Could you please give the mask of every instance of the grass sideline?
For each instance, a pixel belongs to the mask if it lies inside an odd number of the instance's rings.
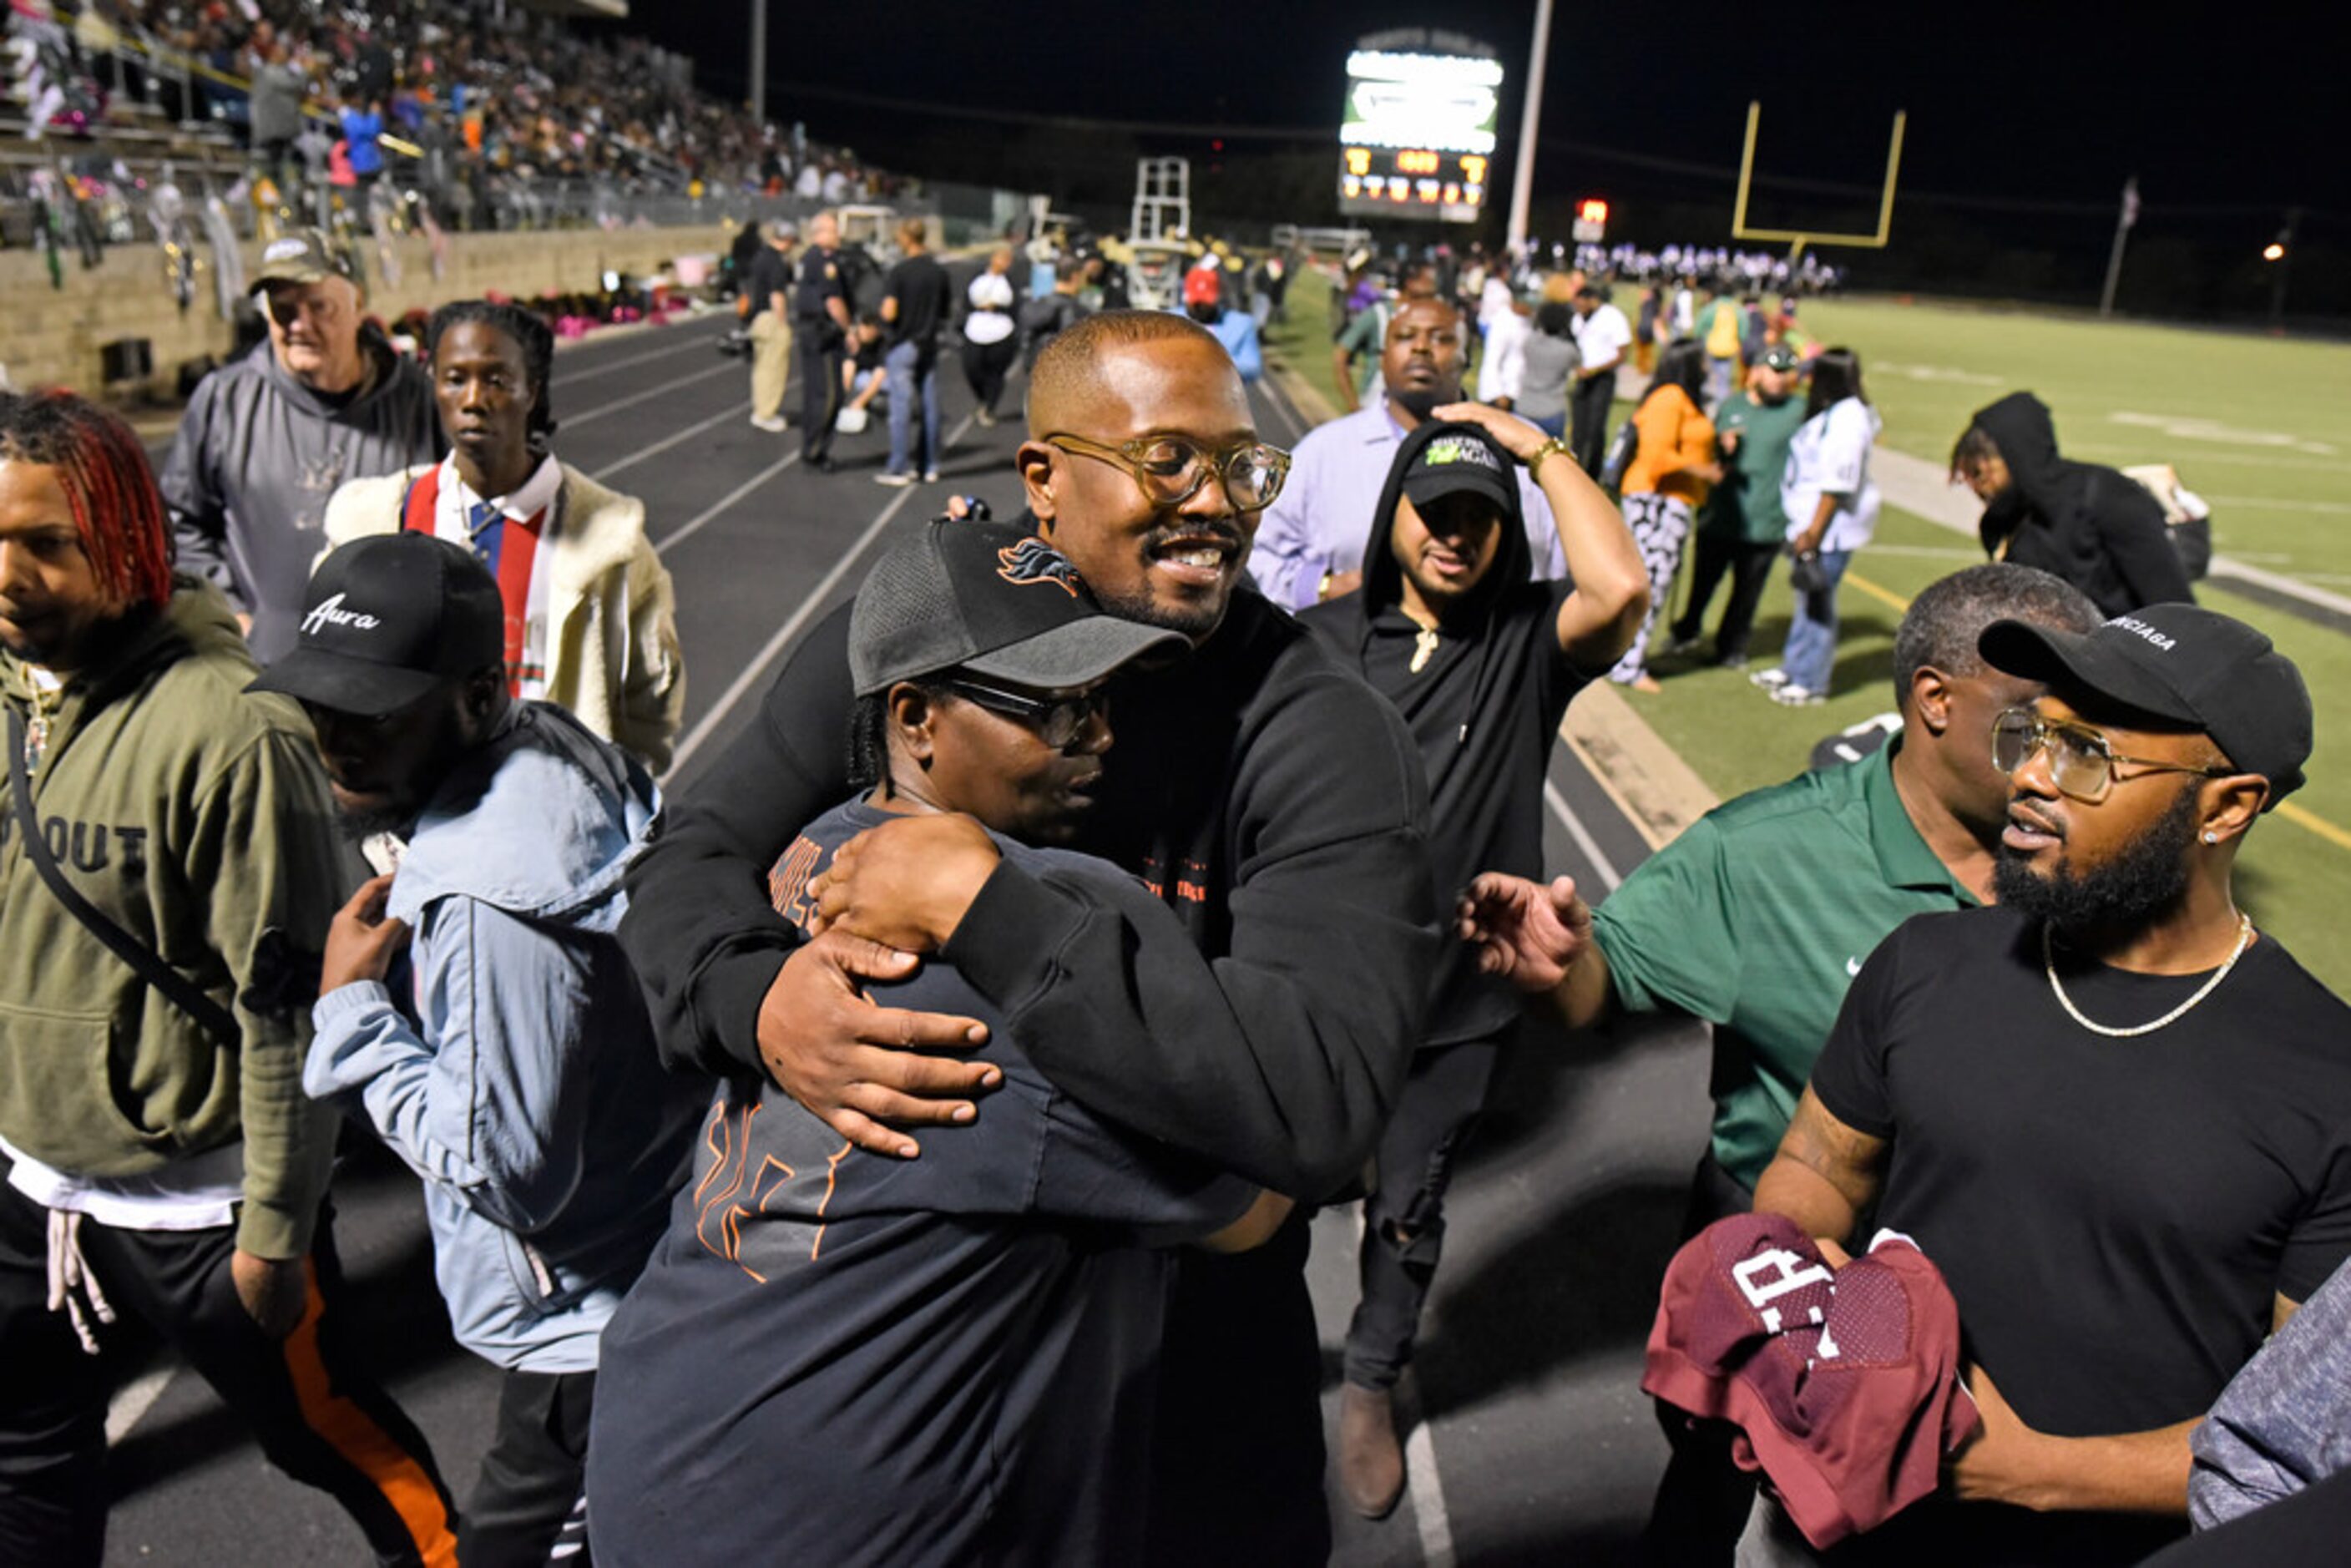
[[[1971,411],[2010,389],[2027,386],[2053,404],[2064,449],[2104,463],[2173,462],[2189,486],[2214,500],[2217,548],[2241,559],[2338,591],[2351,582],[2351,349],[2158,328],[1868,301],[1809,301],[1800,313],[1809,331],[1861,351],[1866,382],[1886,420],[1885,444],[1939,464]],[[1740,673],[1659,662],[1662,695],[1629,698],[1635,711],[1722,798],[1791,777],[1822,737],[1892,709],[1891,643],[1905,602],[1930,581],[1982,558],[1970,538],[1888,506],[1874,543],[1857,557],[1844,591],[1835,695],[1821,708],[1788,711],[1763,699]],[[2334,759],[2351,756],[2351,639],[2209,583],[2198,587],[2202,601],[2262,628],[2302,669],[2318,705],[2318,745],[2294,819],[2270,818],[2251,836],[2238,865],[2241,900],[2315,975],[2341,995],[2351,989],[2351,771]],[[1294,277],[1286,321],[1269,341],[1325,397],[1332,397],[1328,282],[1311,271]],[[1786,630],[1792,601],[1782,574],[1766,593],[1754,640],[1759,664],[1769,663]],[[2163,425],[2116,419],[2117,413],[2164,419]],[[1686,577],[1668,612],[1680,609]]]

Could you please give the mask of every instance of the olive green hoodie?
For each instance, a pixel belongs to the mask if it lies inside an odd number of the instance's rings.
[[[224,1044],[143,982],[62,906],[25,853],[5,772],[0,772],[0,1135],[24,1153],[72,1176],[143,1176],[244,1137],[244,1196],[235,1244],[256,1257],[285,1260],[306,1252],[332,1151],[333,1122],[301,1089],[319,952],[329,922],[354,879],[305,719],[286,699],[243,695],[256,670],[225,602],[214,590],[182,577],[165,610],[125,626],[116,645],[57,693],[44,755],[31,780],[36,810],[58,866],[87,900],[235,1012],[243,1041]],[[21,717],[28,712],[27,680],[18,660],[0,650],[7,706]]]

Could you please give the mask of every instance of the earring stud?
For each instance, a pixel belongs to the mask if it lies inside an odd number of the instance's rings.
[[[2216,831],[2207,831],[2202,834],[2203,841],[2207,845],[2217,844],[2218,837]]]

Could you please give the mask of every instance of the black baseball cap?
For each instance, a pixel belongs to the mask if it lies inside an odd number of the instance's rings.
[[[2303,768],[2314,744],[2314,706],[2300,672],[2260,631],[2232,618],[2189,603],[2164,603],[2120,615],[2085,633],[2067,632],[2011,619],[1994,622],[1980,635],[1979,651],[1990,664],[2011,674],[2098,697],[2167,724],[2191,728],[2208,736],[2235,768],[2269,780],[2266,811],[2304,782]]]
[[[874,567],[856,595],[850,623],[850,657],[855,692],[860,697],[880,693],[894,684],[956,669],[1035,689],[1060,690],[1087,685],[1142,654],[1185,646],[1181,633],[1107,614],[1097,606],[1068,559],[1034,533],[1005,524],[937,518],[889,551]]]
[[[1402,492],[1418,507],[1449,494],[1470,492],[1489,499],[1504,517],[1515,515],[1519,499],[1514,458],[1480,426],[1466,423],[1444,423],[1413,433],[1416,438],[1401,448],[1398,459],[1407,465],[1402,484]]]
[[[418,700],[441,684],[504,662],[507,618],[496,581],[470,551],[426,534],[405,532],[365,538],[336,549],[321,561],[309,579],[296,648],[269,665],[246,690],[279,693],[336,711],[371,716],[392,713]]]

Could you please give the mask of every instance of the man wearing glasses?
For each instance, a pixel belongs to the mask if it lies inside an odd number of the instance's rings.
[[[1193,647],[1173,665],[1120,675],[1112,691],[1121,733],[1075,846],[1139,874],[1156,897],[1140,915],[1074,883],[1010,864],[967,816],[893,821],[844,844],[812,892],[831,928],[806,943],[769,904],[766,873],[803,823],[847,793],[839,742],[852,706],[845,614],[818,628],[778,676],[758,721],[673,809],[661,838],[631,874],[632,913],[622,930],[673,1060],[725,1073],[764,1072],[859,1147],[910,1159],[922,1154],[904,1126],[942,1128],[985,1114],[997,1068],[936,1054],[985,1046],[975,1020],[871,1006],[857,988],[905,977],[920,954],[937,952],[1000,1011],[1046,1079],[1095,1113],[1310,1206],[1357,1175],[1393,1106],[1416,1037],[1437,945],[1419,760],[1394,710],[1310,644],[1306,632],[1238,583],[1259,514],[1280,490],[1288,455],[1258,441],[1238,373],[1212,334],[1177,315],[1111,311],[1069,327],[1038,358],[1019,465],[1038,528],[1111,613],[1181,632]],[[1180,1263],[1164,1350],[1149,1531],[1155,1559],[1183,1562],[1320,1563],[1328,1552],[1316,1334],[1301,1270],[1307,1238],[1301,1217],[1259,1252]],[[1049,574],[1022,591],[1064,592]]]
[[[269,341],[201,382],[183,417],[159,482],[172,517],[178,565],[224,591],[246,631],[256,660],[266,664],[293,650],[311,568],[324,547],[323,520],[329,498],[347,480],[377,476],[438,461],[442,448],[431,382],[416,363],[398,356],[381,329],[364,320],[365,298],[345,254],[317,230],[301,230],[268,244],[254,286],[268,320]]]
[[[1862,1540],[1865,1562],[2131,1563],[2185,1530],[2191,1432],[2233,1375],[2351,1249],[2351,1013],[2237,905],[2233,862],[2255,821],[2301,784],[2314,734],[2311,700],[2296,668],[2250,626],[2193,605],[2167,603],[2074,634],[2004,621],[1981,637],[1985,661],[2048,692],[1996,717],[1991,747],[2011,793],[1994,880],[2000,907],[1911,920],[1864,965],[1755,1202],[1830,1243],[1853,1244],[1860,1215],[1908,1236],[1938,1265],[1958,1303],[1984,1429],[1949,1463],[1949,1490]]]
[[[2008,780],[1993,767],[1989,737],[1994,716],[2040,688],[1985,664],[1976,647],[1984,628],[2007,617],[2073,632],[2096,625],[2096,610],[2074,589],[2034,569],[1995,563],[1966,569],[1927,587],[1907,612],[1896,633],[1894,685],[1904,727],[1893,743],[1851,765],[1813,771],[1723,803],[1645,862],[1594,911],[1563,877],[1548,887],[1499,873],[1476,878],[1462,917],[1486,967],[1525,990],[1545,992],[1571,1029],[1584,1030],[1653,1012],[1680,1012],[1712,1024],[1711,1134],[1695,1171],[1682,1236],[1748,1208],[1862,961],[1893,929],[1917,914],[1967,908],[1991,896],[1994,855],[2007,823]],[[1644,1544],[1646,1561],[1679,1568],[1728,1563],[1752,1503],[1754,1478],[1732,1464],[1727,1433],[1668,1421],[1676,1453],[1660,1484]]]

